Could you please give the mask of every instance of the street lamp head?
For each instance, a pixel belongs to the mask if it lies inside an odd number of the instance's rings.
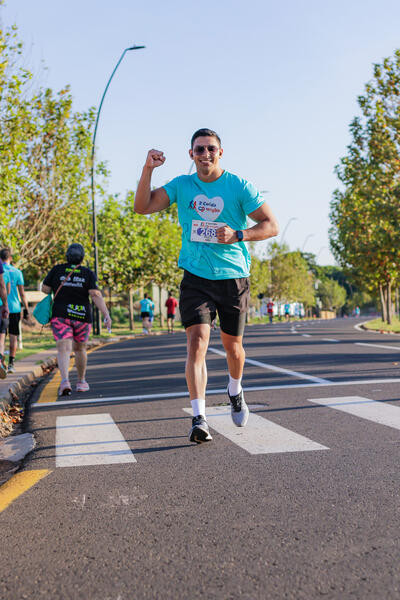
[[[134,45],[132,46],[127,48],[128,51],[133,50],[142,49],[147,47],[143,45]]]

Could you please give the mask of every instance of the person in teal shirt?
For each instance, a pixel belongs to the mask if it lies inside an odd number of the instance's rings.
[[[142,323],[142,330],[145,335],[150,333],[152,323],[151,320],[152,314],[153,316],[154,304],[150,297],[149,299],[147,292],[146,294],[145,292],[144,297],[139,304],[140,304]]]
[[[250,255],[245,242],[265,240],[278,234],[278,225],[271,211],[255,187],[246,180],[224,170],[220,164],[223,153],[220,137],[215,131],[203,128],[193,133],[189,154],[196,167],[196,174],[177,177],[162,187],[151,190],[151,179],[153,170],[163,165],[166,159],[162,151],[152,149],[148,153],[135,196],[134,207],[136,212],[143,215],[161,211],[176,202],[182,233],[182,244],[178,264],[184,271],[180,292],[179,307],[187,338],[186,378],[193,412],[192,426],[189,435],[190,441],[198,443],[212,440],[206,420],[205,399],[207,372],[205,359],[209,341],[211,324],[217,313],[220,321],[220,334],[226,353],[229,374],[228,395],[231,406],[231,414],[234,424],[240,427],[246,425],[249,413],[244,397],[241,383],[245,357],[243,346],[243,333],[249,298]],[[246,220],[249,216],[256,224],[249,227]]]
[[[9,322],[9,318],[8,301],[7,297],[10,290],[10,281],[8,273],[4,268],[3,264],[0,259],[0,335],[0,378],[3,379],[7,376],[7,366],[5,362],[4,352],[5,338],[5,334],[7,330]]]
[[[17,349],[18,336],[20,335],[20,323],[22,303],[24,307],[24,319],[29,318],[28,305],[24,289],[24,279],[22,271],[11,264],[12,258],[12,250],[8,247],[0,249],[0,258],[3,264],[4,272],[8,276],[9,282],[8,296],[9,316],[8,332],[10,341],[9,350],[9,357],[8,372],[11,373],[15,371],[15,365],[14,365]],[[0,334],[0,352],[3,354],[6,332],[1,327]]]

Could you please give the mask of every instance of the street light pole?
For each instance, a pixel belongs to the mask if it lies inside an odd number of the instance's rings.
[[[96,118],[92,142],[91,163],[91,187],[92,209],[93,246],[94,264],[94,270],[97,280],[98,272],[98,251],[97,226],[95,200],[94,170],[95,154],[95,142],[100,114],[104,99],[112,79],[127,51],[142,49],[146,47],[134,45],[125,49],[119,59],[108,81],[102,96]],[[94,334],[100,334],[100,325],[99,312],[96,306],[94,309]]]
[[[280,244],[283,245],[285,236],[285,234],[290,223],[295,220],[299,220],[298,219],[297,217],[293,217],[289,219],[284,229],[282,234],[282,238]]]
[[[307,240],[315,235],[316,234],[310,233],[312,234],[307,235],[305,239],[302,247],[301,252],[303,252],[306,244]]]

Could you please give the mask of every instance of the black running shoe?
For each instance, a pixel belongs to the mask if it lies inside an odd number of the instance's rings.
[[[189,434],[189,439],[191,442],[200,443],[212,440],[206,420],[202,415],[200,415],[192,418],[192,427]]]
[[[247,423],[249,415],[249,410],[245,401],[243,391],[242,389],[238,395],[232,396],[229,393],[229,386],[228,388],[228,394],[231,405],[231,417],[234,424],[238,427],[244,427]]]

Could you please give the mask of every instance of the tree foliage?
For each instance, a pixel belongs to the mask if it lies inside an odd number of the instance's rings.
[[[318,294],[321,300],[322,304],[322,308],[325,310],[337,311],[345,305],[347,296],[346,291],[338,282],[333,279],[325,279],[321,281],[318,287]]]
[[[306,261],[302,256],[300,251],[289,252],[287,247],[274,242],[270,245],[271,251],[271,295],[275,298],[290,302],[301,302],[308,306],[314,305],[314,297],[313,276],[309,269]]]
[[[347,154],[336,168],[336,173],[343,187],[334,191],[330,215],[332,226],[330,230],[331,248],[339,263],[349,272],[361,289],[374,292],[379,289],[386,318],[391,321],[391,287],[398,279],[398,267],[400,256],[400,51],[397,50],[392,58],[386,58],[382,63],[374,65],[373,78],[365,87],[365,93],[357,99],[362,115],[354,119],[350,126],[351,141]]]
[[[84,245],[88,245],[90,221],[88,188],[90,169],[91,131],[95,114],[93,109],[81,113],[72,111],[72,95],[67,87],[56,94],[49,88],[33,90],[31,83],[34,76],[19,64],[22,47],[14,29],[0,32],[0,223],[2,243],[14,246],[21,269],[34,263],[37,274],[43,273],[53,264],[54,259],[69,242],[79,239]]]

